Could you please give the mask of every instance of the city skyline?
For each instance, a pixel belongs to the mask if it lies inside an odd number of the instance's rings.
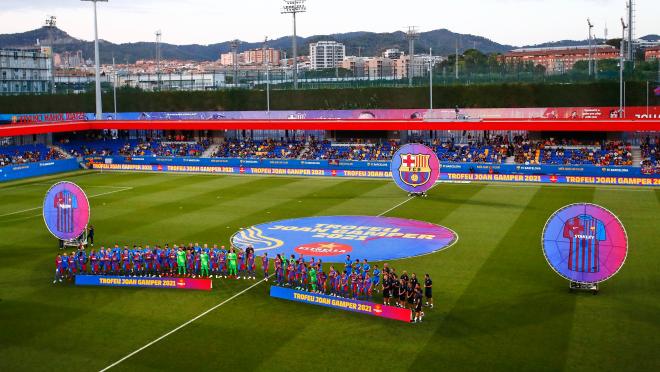
[[[620,37],[619,17],[625,16],[625,0],[557,0],[550,3],[534,0],[472,0],[443,4],[437,1],[420,0],[408,8],[394,8],[387,4],[401,6],[398,2],[382,0],[375,9],[372,2],[355,3],[344,0],[337,0],[331,3],[314,0],[307,0],[308,12],[298,17],[298,35],[307,36],[359,31],[384,32],[403,30],[407,24],[414,24],[422,31],[445,28],[458,33],[479,35],[499,43],[520,46],[567,39],[582,40],[587,38],[586,17],[590,18],[595,25],[595,37],[603,38],[605,23],[609,26],[609,38]],[[99,37],[115,43],[155,41],[155,30],[163,29],[163,43],[176,44],[209,44],[237,38],[252,42],[260,40],[266,35],[274,39],[291,35],[291,23],[289,18],[280,14],[281,0],[250,0],[213,6],[216,2],[205,0],[188,0],[184,8],[179,1],[169,0],[133,2],[126,0],[112,0],[99,4]],[[58,16],[58,26],[76,38],[91,40],[93,36],[91,4],[75,0],[70,0],[53,5],[51,1],[33,0],[28,3],[17,0],[5,0],[0,15],[4,20],[0,28],[1,34],[21,32],[36,28],[50,15]],[[660,14],[660,2],[640,1],[636,3],[636,36],[658,33],[654,15]],[[450,16],[446,14],[468,14],[470,17]],[[246,12],[250,16],[249,23],[245,20]],[[397,19],[389,18],[396,13]],[[122,27],[130,23],[133,27]]]

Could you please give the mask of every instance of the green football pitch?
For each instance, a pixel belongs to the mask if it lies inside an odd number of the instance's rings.
[[[660,370],[660,189],[525,185],[476,183],[436,185],[425,199],[410,199],[391,182],[372,180],[170,174],[82,172],[0,185],[0,371],[57,370],[150,370],[375,370],[628,371]],[[231,235],[242,227],[274,220],[317,215],[382,215],[423,220],[449,227],[461,237],[457,244],[435,254],[390,262],[399,271],[429,273],[434,281],[435,308],[427,311],[422,324],[410,324],[270,298],[267,284],[248,280],[215,279],[211,292],[121,288],[79,287],[69,284],[52,284],[57,243],[45,228],[40,209],[46,190],[57,180],[70,180],[84,187],[91,201],[91,221],[96,229],[96,246],[114,244],[215,243],[227,245]],[[542,228],[550,215],[562,206],[577,202],[591,202],[604,206],[619,216],[626,228],[630,246],[626,263],[617,275],[601,285],[600,295],[568,292],[568,283],[547,265],[540,246]]]

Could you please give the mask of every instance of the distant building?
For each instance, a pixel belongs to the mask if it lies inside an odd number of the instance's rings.
[[[349,56],[344,58],[344,59],[341,63],[341,68],[351,71],[354,77],[361,77],[365,76],[365,58],[363,57]]]
[[[246,64],[253,64],[260,65],[264,64],[264,49],[259,48],[257,49],[249,50],[242,53],[244,62]],[[270,65],[279,65],[281,59],[283,54],[280,50],[276,50],[272,48],[265,49],[265,58]]]
[[[220,64],[224,66],[232,66],[234,63],[234,54],[231,52],[227,53],[225,53],[221,54],[220,60]],[[238,64],[242,64],[245,63],[245,55],[242,53],[237,53],[236,55],[238,62]]]
[[[51,49],[48,47],[25,49],[0,49],[0,95],[27,94],[40,94],[52,92],[52,84],[53,72],[51,54]]]
[[[320,41],[316,43],[312,43],[309,45],[310,51],[310,67],[312,70],[329,68],[334,68],[342,64],[345,54],[345,48],[344,44],[333,41]]]
[[[531,62],[535,65],[540,65],[544,66],[547,74],[560,74],[571,70],[576,62],[589,59],[589,46],[575,46],[573,47],[530,48],[519,49],[513,50],[501,56],[500,60],[508,64],[515,64]],[[593,59],[597,60],[610,59],[615,59],[619,57],[619,51],[615,47],[607,45],[598,45],[593,47]]]
[[[660,60],[660,46],[657,46],[645,49],[644,53],[644,57],[646,61],[655,60]]]
[[[367,58],[365,61],[365,75],[373,78],[377,79],[396,76],[396,61],[397,60],[383,57],[375,57],[371,58]]]
[[[74,53],[67,51],[63,53],[54,53],[54,63],[55,67],[68,68],[75,68],[83,66],[85,64],[85,60],[83,57],[82,52],[83,51],[79,50]]]
[[[413,77],[418,77],[427,76],[428,74],[429,57],[425,55],[415,55],[412,59],[412,71]],[[407,78],[409,74],[409,70],[410,56],[402,55],[400,58],[395,60],[395,66],[394,73],[397,79]],[[434,59],[434,63],[439,60],[440,56]]]
[[[388,49],[382,53],[382,57],[392,59],[398,59],[405,54],[405,53],[401,51],[397,48],[390,48],[392,49]]]

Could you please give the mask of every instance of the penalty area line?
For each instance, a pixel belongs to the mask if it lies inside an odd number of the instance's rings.
[[[135,355],[167,337],[192,323],[243,294],[264,282],[267,279],[262,279],[225,300],[175,328],[150,342],[132,352],[106,367],[100,370],[100,372],[104,372],[114,367]],[[268,278],[272,277],[275,274],[271,274]]]

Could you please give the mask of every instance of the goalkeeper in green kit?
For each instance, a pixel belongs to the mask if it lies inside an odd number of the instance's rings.
[[[178,274],[181,275],[186,275],[186,254],[180,246],[177,252],[177,262]]]
[[[209,275],[209,255],[206,251],[202,251],[201,256],[200,254],[201,263],[201,267],[200,272],[201,276],[205,276],[208,277]]]
[[[312,292],[316,293],[317,289],[317,272],[313,266],[311,268],[310,266],[309,274],[312,290]]]
[[[232,247],[227,255],[228,267],[228,271],[229,277],[232,277],[232,274],[235,278],[237,275],[237,255],[234,250]]]

